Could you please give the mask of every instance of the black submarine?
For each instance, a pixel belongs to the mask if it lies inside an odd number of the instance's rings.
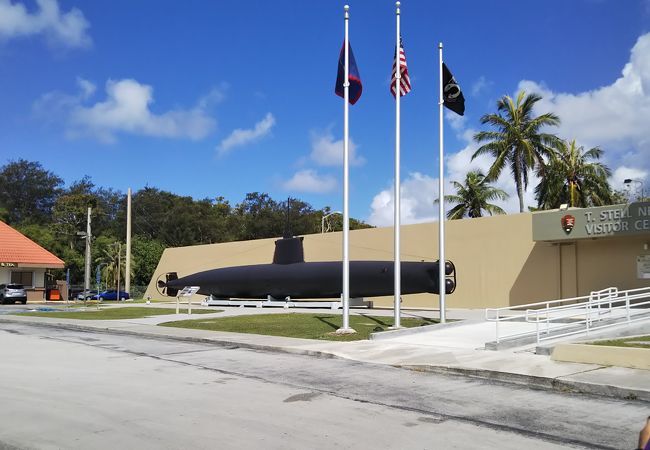
[[[259,299],[263,298],[292,299],[340,298],[342,291],[342,261],[320,262],[304,262],[303,237],[284,237],[275,241],[275,250],[272,263],[219,268],[200,272],[181,277],[175,272],[165,273],[163,279],[158,280],[157,286],[161,294],[173,297],[177,295],[179,290],[187,286],[199,286],[198,293],[220,299],[240,298],[245,299]],[[394,294],[394,261],[349,261],[349,294],[351,298],[386,296]],[[406,261],[401,263],[401,294],[428,293],[439,294],[439,276],[438,261],[430,262],[416,262]],[[452,294],[456,287],[456,268],[450,260],[445,262],[445,294]]]

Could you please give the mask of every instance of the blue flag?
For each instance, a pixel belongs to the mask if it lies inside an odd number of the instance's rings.
[[[350,104],[355,104],[361,96],[362,90],[362,85],[359,73],[352,49],[348,42],[349,54],[349,67],[348,78],[350,83],[349,90],[349,100]],[[342,46],[340,53],[335,90],[336,95],[344,98],[344,89],[343,82],[344,84],[345,56],[344,47]]]

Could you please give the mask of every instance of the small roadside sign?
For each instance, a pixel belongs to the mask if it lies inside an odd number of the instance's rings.
[[[178,292],[176,299],[177,299],[176,306],[176,314],[179,314],[180,310],[179,302],[181,297],[188,297],[188,314],[191,314],[191,301],[190,297],[200,290],[200,286],[187,286]]]

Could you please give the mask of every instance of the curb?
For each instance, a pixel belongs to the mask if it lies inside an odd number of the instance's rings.
[[[565,393],[586,394],[631,401],[636,400],[650,402],[650,391],[623,388],[616,386],[566,380],[490,370],[445,366],[417,365],[385,364],[395,367],[415,371],[434,373],[444,375],[461,376],[493,382],[508,384]],[[25,324],[33,326],[66,329],[76,331],[87,331],[118,335],[138,336],[146,338],[211,344],[230,349],[240,348],[261,351],[301,355],[326,359],[344,359],[354,361],[353,359],[342,357],[333,353],[301,348],[275,346],[221,339],[185,336],[176,336],[147,332],[71,324],[57,322],[53,323],[38,321],[25,321],[0,318],[0,323]]]
[[[279,353],[286,353],[310,356],[326,359],[330,359],[334,358],[345,359],[331,353],[314,350],[286,347],[282,347],[229,340],[210,338],[186,336],[175,336],[148,332],[128,330],[105,327],[88,326],[84,325],[70,323],[70,324],[57,322],[53,323],[34,321],[23,321],[0,318],[0,323],[23,324],[31,325],[29,326],[56,328],[74,331],[86,331],[109,334],[120,335],[137,336],[146,338],[211,344],[226,348],[233,349],[241,348],[246,349]]]
[[[471,369],[447,366],[405,365],[399,367],[424,372],[452,375],[460,375],[472,378],[501,383],[529,387],[528,388],[549,390],[562,393],[586,394],[631,401],[634,400],[650,402],[650,391],[631,389],[616,386],[575,381],[564,380],[560,378],[549,378],[483,369]]]

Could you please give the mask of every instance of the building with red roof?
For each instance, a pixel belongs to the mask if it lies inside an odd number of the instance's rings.
[[[46,288],[46,270],[56,268],[60,269],[64,268],[65,262],[59,258],[5,223],[0,220],[0,284],[16,283],[24,285],[27,292],[28,300],[43,300]]]

